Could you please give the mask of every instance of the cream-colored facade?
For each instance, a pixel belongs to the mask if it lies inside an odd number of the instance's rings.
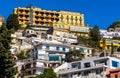
[[[68,31],[69,33],[73,33],[78,35],[81,36],[88,36],[89,28],[89,27],[84,24],[84,15],[80,13],[76,12],[64,11],[58,11],[42,10],[42,9],[31,6],[30,7],[24,8],[19,7],[14,9],[14,14],[17,14],[18,16],[19,24],[27,25],[38,26],[42,26],[53,27],[55,29],[62,29],[64,31]]]
[[[0,27],[4,21],[4,17],[0,16]]]

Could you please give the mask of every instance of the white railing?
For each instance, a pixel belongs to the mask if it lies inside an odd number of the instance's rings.
[[[96,66],[104,66],[106,64],[104,63],[100,63],[96,64]]]

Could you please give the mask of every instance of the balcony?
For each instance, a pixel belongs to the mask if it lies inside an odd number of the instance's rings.
[[[105,66],[107,64],[103,63],[99,63],[94,66]]]
[[[25,15],[30,15],[30,13],[29,12],[25,12]]]
[[[48,17],[53,17],[50,15],[48,15]]]
[[[44,14],[42,15],[45,17],[48,15]]]
[[[79,68],[65,68],[67,69],[62,69],[57,72],[57,74],[62,74],[65,73],[63,74],[73,72],[77,70]]]
[[[76,39],[77,39],[77,36],[71,34],[70,33],[69,38]]]
[[[53,15],[54,18],[56,18],[56,15]]]

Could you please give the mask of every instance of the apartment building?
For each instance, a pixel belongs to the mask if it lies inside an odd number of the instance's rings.
[[[107,69],[115,69],[120,67],[120,59],[119,59],[112,57],[106,56],[104,57],[92,57],[88,59],[84,59],[80,61],[77,61],[69,63],[65,63],[58,67],[59,68],[57,68],[53,70],[57,73],[58,77],[59,78],[109,78],[111,77],[106,74]]]
[[[53,41],[51,40],[55,40],[59,42],[65,43],[69,44],[68,43],[70,44],[71,43],[77,43],[77,36],[71,33],[68,33],[63,30],[61,32],[59,31],[60,32],[55,32],[56,34],[56,36],[51,34],[54,33],[52,31],[54,30],[51,28],[45,28],[33,27],[35,28],[30,28],[23,31],[22,33],[24,37],[33,37],[43,39],[43,38],[47,40],[47,39]],[[63,33],[63,31],[64,31],[64,32]]]
[[[34,50],[26,52],[31,55],[31,57],[37,60],[41,60],[46,61],[44,60],[52,62],[51,61],[55,62],[54,63],[53,65],[52,63],[50,64],[48,63],[47,65],[47,62],[45,67],[54,67],[54,66],[56,63],[61,64],[64,62],[65,58],[65,55],[68,51],[69,53],[70,48],[69,45],[58,43],[60,42],[47,41],[49,42],[45,41],[47,42],[40,42],[34,49]],[[34,41],[37,42],[37,40]]]
[[[44,68],[43,64],[39,63],[41,61],[42,62],[44,61],[38,60],[40,61],[34,60],[32,59],[34,58],[27,58],[29,59],[17,60],[16,65],[17,69],[18,67],[18,72],[15,77],[16,78],[24,78],[35,77],[35,76],[40,74],[43,73],[44,69]]]
[[[4,17],[2,16],[0,16],[0,27],[4,21]]]
[[[117,49],[120,48],[120,41],[119,40],[115,40],[107,38],[105,39],[101,39],[100,41],[100,45],[99,43],[100,48],[101,48],[110,52],[112,51],[117,52]]]
[[[76,12],[66,11],[64,11],[60,10],[62,11],[58,11],[42,10],[41,8],[37,8],[31,5],[26,8],[23,8],[19,7],[14,9],[14,13],[18,15],[19,23],[22,24],[27,24],[28,22],[33,25],[40,26],[59,26],[61,28],[69,29],[69,26],[83,26],[84,28],[84,15]]]
[[[53,27],[54,29],[54,33],[53,31],[54,35],[57,30],[58,32],[58,29],[60,29],[69,33],[73,33],[78,35],[79,36],[86,36],[88,37],[89,28],[88,26],[84,24],[84,15],[80,13],[76,12],[66,11],[61,10],[59,11],[43,10],[41,8],[37,8],[31,5],[30,5],[27,7],[23,8],[19,7],[14,9],[14,14],[17,14],[18,16],[19,24],[22,24],[27,26],[28,25],[38,26]]]
[[[120,37],[120,32],[118,31],[114,31],[104,30],[100,30],[100,35],[104,38],[111,38],[116,37]]]

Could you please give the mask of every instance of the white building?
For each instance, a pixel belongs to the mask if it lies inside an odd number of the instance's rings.
[[[25,29],[27,30],[23,31],[23,36],[27,37],[32,36],[36,36],[34,37],[43,39],[44,37],[44,39],[55,40],[59,42],[68,43],[77,43],[77,36],[71,33],[68,34],[68,33],[62,31],[60,32],[56,32],[56,35],[52,35],[52,33],[48,33],[51,31],[48,29],[40,29],[42,30],[38,29],[40,30],[36,29],[38,30],[34,29]],[[62,33],[62,38],[61,36]]]
[[[100,35],[104,38],[111,38],[116,37],[120,37],[120,32],[110,31],[104,30],[100,30]]]
[[[37,60],[44,60],[52,62],[55,62],[56,64],[56,62],[61,64],[62,63],[64,62],[65,56],[66,53],[69,52],[70,48],[69,45],[58,43],[56,41],[56,43],[52,41],[50,42],[51,41],[47,42],[48,41],[44,42],[40,42],[34,49],[35,50],[28,51],[28,55],[29,53],[32,57],[33,58]],[[51,64],[47,64],[46,67],[50,67],[49,66],[51,67]]]
[[[106,74],[107,69],[111,69],[120,68],[120,59],[119,59],[112,57],[107,56],[105,57],[94,57],[87,59],[82,59],[84,60],[68,63],[66,65],[66,63],[60,66],[53,70],[57,73],[58,77],[59,78],[109,78]]]

